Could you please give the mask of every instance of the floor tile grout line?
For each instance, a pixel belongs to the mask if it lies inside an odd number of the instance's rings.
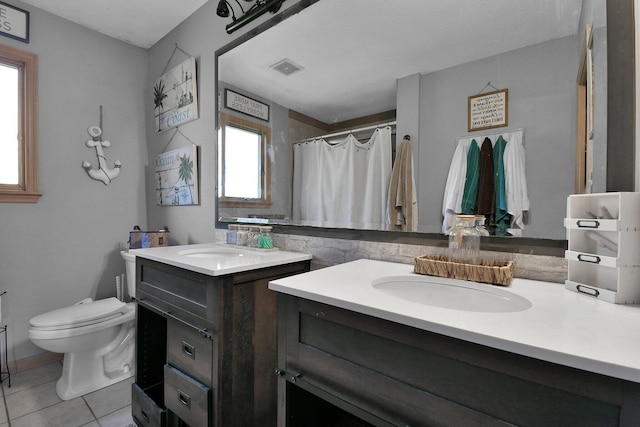
[[[98,419],[98,418],[91,407],[91,406],[87,401],[85,398],[85,395],[81,395],[83,396],[80,396],[82,400],[88,408],[94,419],[98,425],[99,426],[101,426],[101,424]]]
[[[8,407],[5,395],[4,389],[4,385],[1,381],[0,383],[0,387],[2,391],[2,398],[4,403],[6,418],[7,416],[7,421],[8,427],[11,427],[11,422],[8,410]]]
[[[32,411],[19,416],[14,418],[14,420],[48,408],[50,408],[65,401],[60,399],[59,398],[59,402],[52,403],[46,406],[41,407]],[[15,393],[19,393],[24,392],[28,390],[48,384],[52,382],[56,382],[58,380],[54,380],[50,381],[47,381],[39,384],[33,385]],[[8,419],[9,423],[9,427],[11,425],[10,421],[11,421],[7,402],[5,397],[4,388],[1,382],[0,386],[2,386],[2,392]]]

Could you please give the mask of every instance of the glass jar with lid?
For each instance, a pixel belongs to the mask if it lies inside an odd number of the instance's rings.
[[[260,231],[260,227],[258,226],[251,226],[249,227],[248,236],[248,241],[247,246],[254,248],[258,248],[259,239]]]
[[[479,264],[480,238],[479,232],[476,228],[476,217],[473,215],[457,215],[455,219],[455,226],[450,230],[449,237],[449,260],[453,262],[472,264]]]
[[[272,226],[261,226],[260,229],[260,234],[258,243],[258,247],[264,249],[273,249],[273,242],[271,234]]]
[[[228,226],[228,230],[226,234],[226,243],[229,244],[237,244],[237,239],[238,225],[232,224]]]
[[[237,236],[237,245],[243,246],[247,246],[248,242],[248,235],[249,227],[247,226],[240,226],[238,227]]]
[[[475,215],[476,223],[476,228],[481,236],[489,236],[490,234],[485,225],[486,219],[487,218],[483,215]]]

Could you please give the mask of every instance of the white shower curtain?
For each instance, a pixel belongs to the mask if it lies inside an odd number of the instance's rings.
[[[361,143],[351,134],[339,143],[329,144],[324,138],[294,145],[293,204],[293,220],[299,224],[315,226],[368,229],[381,229],[385,227],[387,198],[392,166],[391,127],[377,128],[367,143]]]

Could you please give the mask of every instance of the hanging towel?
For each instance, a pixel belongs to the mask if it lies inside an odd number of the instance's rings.
[[[467,157],[467,166],[465,183],[463,196],[462,199],[461,212],[464,214],[475,214],[475,204],[477,196],[479,172],[479,165],[480,151],[477,142],[474,138],[469,147]]]
[[[506,199],[507,207],[509,213],[512,217],[512,227],[524,229],[523,214],[525,211],[529,211],[530,205],[527,189],[525,158],[525,154],[524,147],[522,143],[522,133],[514,133],[510,137],[507,145],[504,151],[504,163]]]
[[[467,152],[470,141],[469,139],[462,139],[458,141],[451,163],[446,183],[443,201],[442,213],[444,218],[442,232],[446,233],[450,228],[454,226],[455,215],[461,213],[462,198],[464,190],[467,162]]]
[[[392,231],[394,229],[406,231],[417,231],[418,227],[418,207],[414,176],[412,151],[410,142],[404,138],[397,150],[396,159],[393,168],[389,191],[388,222]]]
[[[495,210],[495,205],[494,201],[495,195],[494,172],[493,149],[491,139],[485,138],[482,144],[480,152],[478,188],[475,210],[476,214],[486,215],[493,214]]]
[[[508,235],[507,229],[510,228],[511,219],[507,209],[506,190],[504,166],[504,161],[503,157],[507,142],[502,136],[499,136],[494,146],[493,153],[495,182],[495,222],[496,228],[495,235],[502,236]]]

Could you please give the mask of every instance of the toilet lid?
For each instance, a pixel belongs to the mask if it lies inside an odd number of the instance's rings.
[[[116,317],[121,316],[126,310],[126,304],[116,298],[113,297],[104,299],[71,306],[55,310],[36,316],[30,320],[30,325],[35,328],[44,329],[67,329],[73,327],[85,326],[91,324],[104,321]]]

